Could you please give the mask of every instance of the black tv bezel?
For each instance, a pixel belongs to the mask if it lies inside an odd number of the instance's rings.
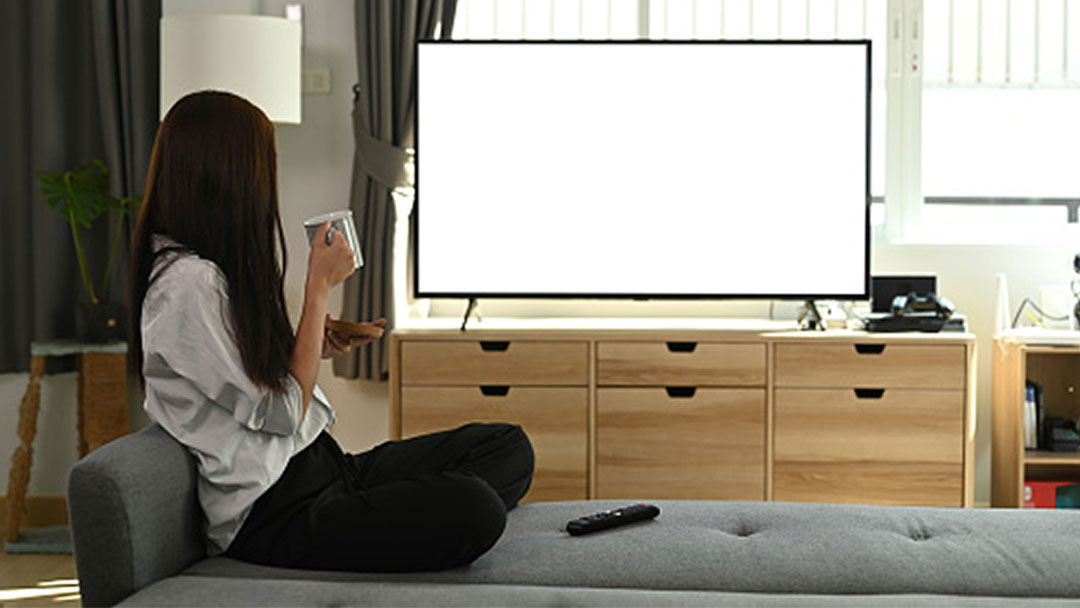
[[[417,105],[413,114],[414,156],[414,198],[410,223],[412,268],[412,297],[417,298],[440,299],[566,299],[593,300],[692,300],[868,300],[870,296],[871,202],[871,141],[872,41],[868,39],[824,40],[749,39],[743,40],[649,40],[643,39],[581,40],[533,40],[523,39],[507,40],[493,39],[473,40],[451,39],[417,40],[415,49],[416,67],[412,76]],[[758,293],[754,294],[732,293],[659,293],[637,292],[624,293],[550,292],[462,292],[421,291],[420,287],[419,224],[421,192],[421,152],[419,121],[419,101],[420,97],[419,74],[420,53],[418,47],[423,44],[452,45],[624,45],[780,45],[803,46],[864,46],[866,54],[865,99],[864,236],[864,274],[862,291],[857,293]]]

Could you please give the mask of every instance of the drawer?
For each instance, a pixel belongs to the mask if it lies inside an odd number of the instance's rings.
[[[533,482],[524,502],[554,500],[579,500],[587,498],[588,488],[587,462],[588,396],[586,388],[510,387],[439,387],[407,386],[402,388],[401,403],[402,435],[406,437],[452,428],[471,422],[507,422],[521,425],[533,444],[536,462]]]
[[[588,348],[586,342],[559,342],[518,340],[499,341],[464,340],[460,341],[404,341],[401,345],[401,382],[406,385],[465,385],[474,386],[484,384],[585,386],[588,382]]]
[[[839,462],[826,463],[788,462],[775,462],[773,471],[774,485],[773,500],[783,502],[807,502],[940,507],[964,507],[963,468],[960,463],[890,463],[875,461],[861,463]]]
[[[766,348],[764,344],[689,342],[601,342],[597,344],[597,381],[598,385],[619,386],[764,386],[766,375]]]
[[[775,394],[774,445],[774,499],[780,501],[846,502],[878,504],[901,504],[959,506],[963,505],[964,409],[964,392],[953,390],[888,389],[872,392],[850,389],[778,389]]]
[[[611,499],[620,498],[764,500],[765,496],[765,389],[700,389],[672,394],[665,388],[602,388],[597,390],[596,448],[597,452],[597,498]]]
[[[889,344],[880,342],[851,344],[778,344],[775,348],[775,385],[779,387],[823,387],[846,388],[854,387],[964,389],[966,385],[966,351],[964,345],[927,345]]]

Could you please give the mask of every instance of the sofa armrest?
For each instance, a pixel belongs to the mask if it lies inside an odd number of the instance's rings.
[[[68,479],[68,502],[75,556],[83,604],[87,606],[113,605],[147,585],[176,574],[206,555],[203,516],[197,502],[197,473],[194,460],[185,448],[156,424],[100,447],[75,464]]]

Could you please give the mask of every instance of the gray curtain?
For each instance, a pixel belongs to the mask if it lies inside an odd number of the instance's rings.
[[[431,39],[441,22],[441,38],[450,39],[457,0],[357,0],[355,8],[358,67],[358,83],[355,88],[353,121],[356,149],[354,158],[350,205],[358,226],[365,266],[345,284],[343,319],[374,320],[384,316],[393,327],[392,268],[393,233],[396,216],[391,191],[404,182],[405,149],[414,145],[413,119],[416,108],[415,71],[415,46],[418,39]],[[388,340],[380,340],[334,360],[334,374],[348,378],[385,379],[388,372]]]
[[[0,77],[6,91],[0,97],[0,374],[27,370],[30,341],[72,337],[75,332],[75,305],[83,297],[69,226],[44,203],[36,186],[36,171],[70,169],[96,157],[109,165],[113,195],[141,195],[158,118],[158,71],[160,2],[140,0],[5,0],[0,3]],[[103,216],[93,232],[84,232],[84,242],[98,287],[115,227],[115,218],[108,222]],[[127,233],[110,281],[110,299],[121,302],[126,295]]]

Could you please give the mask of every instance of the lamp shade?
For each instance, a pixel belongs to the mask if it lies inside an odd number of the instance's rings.
[[[164,116],[175,102],[188,93],[203,90],[218,90],[231,92],[243,97],[258,107],[274,122],[299,124],[301,120],[301,23],[281,18],[247,15],[200,15],[165,16],[161,23],[161,65],[160,116]]]

